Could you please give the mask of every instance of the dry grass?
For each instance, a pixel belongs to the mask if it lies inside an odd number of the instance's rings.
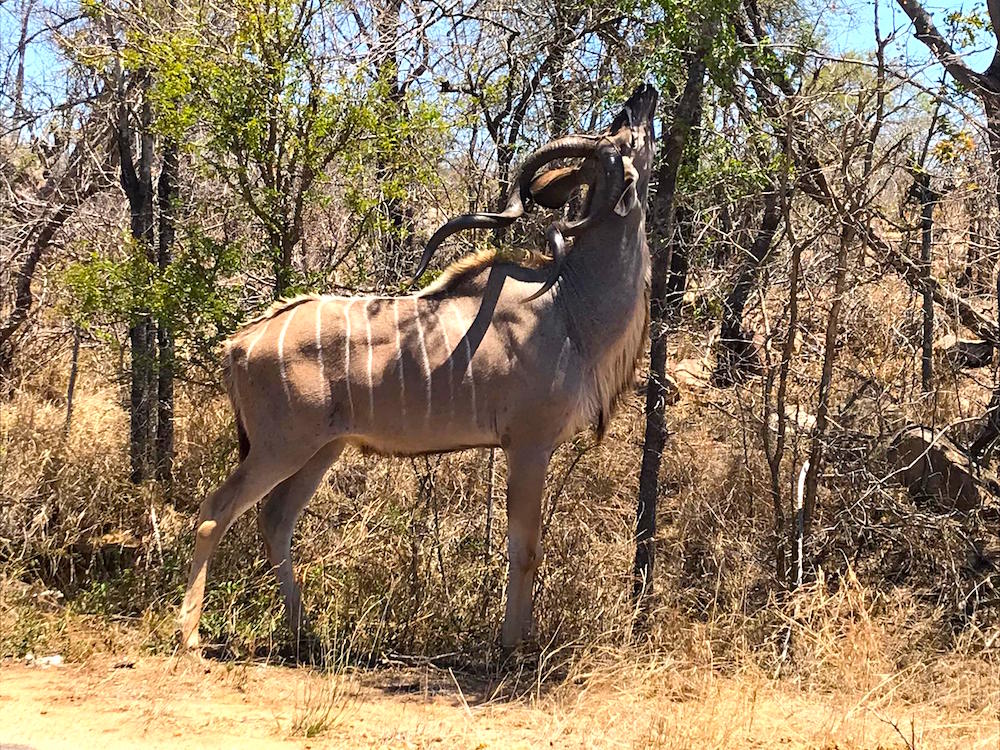
[[[255,747],[418,748],[451,747],[486,748],[560,747],[565,748],[806,748],[994,748],[1000,738],[996,683],[980,685],[991,694],[991,705],[973,710],[947,700],[914,702],[901,699],[897,686],[909,677],[896,674],[863,695],[843,688],[809,692],[749,669],[732,677],[676,661],[655,658],[592,662],[572,678],[540,693],[512,698],[501,685],[475,676],[427,667],[361,673],[351,678],[347,700],[326,675],[252,663],[213,664],[209,671],[195,661],[146,657],[126,662],[95,656],[87,664],[47,670],[7,664],[0,694],[5,702],[5,739],[44,748],[72,747],[83,736],[102,736],[102,744],[110,750],[140,742],[168,748],[207,745]]]
[[[543,512],[545,556],[537,588],[538,658],[501,666],[497,647],[505,566],[503,457],[497,453],[492,524],[487,534],[488,465],[483,452],[468,452],[415,462],[346,455],[327,478],[299,525],[295,546],[305,597],[325,655],[326,676],[297,686],[281,737],[339,736],[360,711],[347,670],[363,665],[396,666],[426,659],[458,702],[449,715],[481,716],[492,703],[462,675],[490,682],[486,696],[524,706],[525,737],[570,737],[579,747],[768,747],[769,731],[798,747],[962,747],[996,715],[1000,701],[999,531],[986,513],[963,519],[919,505],[882,480],[880,444],[907,417],[945,425],[981,413],[990,385],[940,370],[937,398],[923,399],[913,378],[913,353],[899,348],[898,334],[914,321],[907,290],[891,281],[859,285],[844,309],[853,334],[843,342],[834,398],[841,407],[832,429],[816,527],[809,553],[818,564],[802,589],[789,595],[774,581],[772,512],[760,436],[766,411],[761,380],[724,392],[692,382],[669,413],[672,435],[663,466],[657,589],[641,631],[629,596],[634,496],[642,428],[640,397],[628,398],[602,446],[586,435],[556,452]],[[115,371],[98,348],[84,357],[71,430],[64,435],[66,367],[62,359],[34,370],[0,413],[0,657],[57,651],[77,663],[99,654],[168,655],[174,651],[173,615],[182,595],[196,505],[235,463],[233,427],[224,398],[188,385],[179,392],[176,481],[170,492],[154,484],[139,489],[127,482],[123,391],[100,373]],[[263,559],[252,513],[228,533],[210,575],[203,635],[234,663],[280,661],[289,651],[275,584]],[[806,412],[815,397],[822,315],[806,315],[789,401]],[[676,340],[673,360],[703,359],[707,330],[694,325]],[[808,434],[793,428],[780,482],[787,490],[808,446]],[[753,324],[761,330],[782,317],[778,292]],[[422,728],[404,730],[409,746],[433,745]],[[471,743],[479,734],[450,726],[442,735]]]
[[[334,727],[342,723],[351,712],[356,709],[360,693],[360,684],[342,675],[325,676],[321,682],[304,681],[296,695],[294,713],[288,727],[288,734],[293,737],[313,738],[327,734]]]

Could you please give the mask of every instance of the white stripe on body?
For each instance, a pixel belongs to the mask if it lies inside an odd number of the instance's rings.
[[[260,331],[248,347],[245,354],[246,361],[249,362],[250,355],[256,346],[265,334],[268,328],[270,323],[273,318],[268,318],[263,324]]]
[[[405,422],[406,416],[405,380],[404,378],[401,335],[399,325],[398,302],[398,298],[393,298],[393,308],[396,333],[397,355],[400,389],[400,414]]]
[[[317,308],[315,326],[315,339],[317,350],[317,356],[320,386],[319,391],[325,403],[327,397],[326,394],[328,386],[325,376],[325,365],[323,356],[322,333],[322,311],[326,302],[326,298],[319,298]]]
[[[364,308],[366,331],[366,337],[368,350],[367,369],[368,398],[370,423],[374,425],[374,403],[373,380],[373,350],[371,338],[371,325],[369,311],[369,306],[374,298],[368,298],[365,303]]]
[[[356,300],[352,297],[347,303],[344,309],[345,323],[345,379],[349,411],[349,427],[353,429],[354,421],[354,406],[351,388],[350,357],[351,328],[350,309]]]
[[[425,424],[429,424],[431,412],[432,400],[432,380],[428,356],[420,314],[419,303],[419,297],[412,297],[414,304],[414,313],[416,321],[425,379],[426,401]]]
[[[554,394],[557,387],[562,385],[565,380],[565,373],[564,371],[570,350],[571,344],[569,337],[564,340],[555,368],[550,386],[550,395]]]
[[[291,397],[286,368],[283,350],[285,336],[289,326],[295,315],[302,305],[297,305],[289,310],[288,315],[279,335],[277,345],[277,351],[279,362],[280,375],[286,398],[291,404]]]
[[[471,403],[474,425],[478,427],[478,420],[477,405],[475,381],[472,360],[471,344],[469,338],[469,332],[472,325],[467,325],[461,313],[455,305],[452,309],[459,326],[459,330],[464,332],[463,337],[465,344],[465,349],[467,360],[467,365],[462,382],[465,382],[466,376],[469,380],[471,389]]]

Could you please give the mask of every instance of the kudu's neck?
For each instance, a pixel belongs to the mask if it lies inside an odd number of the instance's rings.
[[[567,314],[571,337],[577,339],[575,343],[590,354],[599,356],[635,328],[637,314],[645,323],[649,260],[641,214],[634,215],[586,236],[571,252],[562,273],[556,298]]]

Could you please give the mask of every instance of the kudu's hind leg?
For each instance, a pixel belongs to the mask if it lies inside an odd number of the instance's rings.
[[[291,541],[295,525],[299,515],[312,497],[329,467],[338,458],[344,447],[343,440],[337,440],[321,449],[297,472],[273,489],[263,503],[258,514],[258,524],[264,540],[265,553],[275,572],[284,602],[286,618],[295,641],[297,644],[305,621],[301,600],[301,591],[294,574],[291,552]]]
[[[208,565],[226,531],[239,516],[255,504],[279,483],[303,465],[309,456],[295,457],[289,456],[279,461],[273,456],[265,458],[263,454],[252,449],[250,453],[218,489],[207,497],[201,506],[190,573],[180,616],[181,644],[189,649],[199,646],[198,627],[202,611]]]
[[[550,448],[526,447],[511,447],[506,450],[508,469],[508,545],[509,567],[506,608],[501,639],[505,648],[511,648],[531,636],[533,627],[533,590],[534,576],[541,559],[541,504],[546,474],[551,453]]]

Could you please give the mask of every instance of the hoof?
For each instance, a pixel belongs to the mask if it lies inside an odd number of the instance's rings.
[[[504,644],[501,649],[503,663],[510,665],[516,665],[537,662],[542,650],[540,645],[536,638],[532,637],[527,637],[513,644]]]
[[[185,629],[182,628],[179,633],[179,641],[182,649],[190,651],[198,650],[200,646],[200,640],[197,628],[185,633]]]

